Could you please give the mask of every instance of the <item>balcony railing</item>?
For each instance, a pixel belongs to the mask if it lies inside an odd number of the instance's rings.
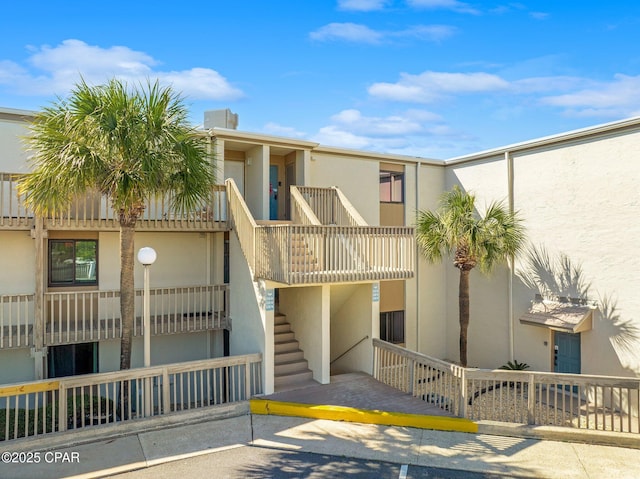
[[[44,294],[44,322],[42,330],[44,345],[57,345],[121,338],[120,294],[118,290],[96,290],[98,291],[48,292]],[[230,328],[229,307],[229,289],[227,285],[204,285],[200,286],[156,288],[150,290],[151,335],[182,333]],[[34,295],[0,295],[0,349],[34,346]],[[136,294],[134,328],[133,335],[142,335],[142,289],[137,289]]]
[[[322,225],[357,226],[367,226],[366,222],[339,189],[335,187],[325,188],[319,187],[299,186],[295,186],[291,189],[297,189],[303,199],[307,202],[311,209]]]
[[[314,188],[292,187],[291,191],[292,219],[295,224],[257,225],[232,179],[227,181],[231,222],[254,277],[286,284],[313,284],[331,282],[352,282],[413,278],[415,266],[415,241],[412,227],[382,227],[368,226],[337,188]],[[334,220],[342,225],[326,223]]]
[[[51,434],[68,430],[98,426],[106,427],[115,426],[137,420],[153,421],[153,418],[185,411],[245,401],[254,395],[262,393],[261,354],[241,355],[96,374],[76,376],[0,386],[0,441]]]
[[[526,371],[514,371],[465,368],[374,339],[374,377],[384,383],[456,415],[474,420],[487,420],[541,426],[551,426],[639,434],[640,430],[639,404],[640,400],[640,378],[618,377]]]
[[[329,282],[345,282],[387,280],[411,278],[414,273],[415,256],[413,229],[405,227],[275,225],[258,227],[256,234],[256,276],[262,278],[288,284],[305,284]]]
[[[176,213],[171,208],[171,195],[167,194],[148,198],[145,204],[145,209],[136,226],[137,230],[172,231],[192,230],[199,231],[218,231],[227,229],[227,210],[226,189],[224,185],[216,185],[212,189],[210,198],[190,212]],[[54,213],[45,218],[45,227],[49,229],[66,230],[80,230],[84,229],[114,231],[119,230],[118,212],[113,209],[108,198],[98,193],[90,193],[74,200],[68,209]],[[24,175],[9,173],[0,173],[0,229],[30,229],[34,223],[34,214],[24,206],[24,197],[17,192],[17,184]]]

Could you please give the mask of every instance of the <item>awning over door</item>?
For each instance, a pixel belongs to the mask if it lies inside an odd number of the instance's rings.
[[[533,302],[530,308],[525,314],[520,317],[520,322],[524,324],[528,324],[563,332],[576,333],[591,330],[592,326],[594,307],[582,304],[576,304],[569,302],[559,302],[542,300]]]

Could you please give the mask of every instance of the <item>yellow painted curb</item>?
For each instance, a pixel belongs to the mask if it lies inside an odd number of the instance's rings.
[[[421,415],[396,412],[387,412],[375,410],[367,410],[341,406],[325,405],[315,405],[274,401],[263,399],[250,399],[250,413],[265,415],[288,416],[374,424],[396,426],[403,426],[416,428],[449,431],[478,433],[478,425],[474,422],[467,419],[454,417]]]

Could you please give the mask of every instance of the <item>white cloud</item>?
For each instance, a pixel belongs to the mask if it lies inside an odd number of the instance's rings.
[[[342,10],[363,11],[371,11],[382,10],[389,2],[389,0],[338,0],[338,8]]]
[[[337,124],[353,133],[377,137],[387,137],[416,134],[424,130],[424,126],[421,124],[420,119],[415,117],[415,115],[395,115],[384,117],[366,117],[362,115],[360,111],[353,109],[344,110],[331,117],[332,121]]]
[[[390,31],[374,30],[364,25],[351,23],[330,23],[314,31],[309,34],[310,38],[317,41],[335,41],[339,40],[357,43],[381,44],[385,39],[407,37],[416,38],[420,40],[435,41],[439,41],[447,38],[455,34],[457,30],[455,27],[444,25],[417,25],[404,30]]]
[[[404,30],[393,33],[393,35],[398,36],[414,37],[417,38],[432,41],[439,41],[453,36],[458,31],[455,27],[444,25],[417,25]]]
[[[487,92],[505,90],[509,88],[509,83],[498,76],[483,72],[469,73],[427,72],[417,75],[401,73],[399,82],[393,83],[375,83],[369,87],[368,91],[371,96],[389,100],[404,101],[420,103],[429,103],[451,94]]]
[[[124,46],[103,47],[87,44],[79,40],[69,39],[54,47],[46,45],[39,47],[30,47],[31,55],[23,65],[7,61],[0,62],[0,85],[6,86],[15,94],[48,96],[53,94],[62,95],[70,90],[79,80],[81,75],[89,83],[103,83],[108,79],[115,76],[127,81],[137,83],[157,79],[163,83],[172,85],[175,89],[191,99],[226,100],[234,100],[243,96],[242,91],[232,86],[224,77],[214,70],[206,68],[194,68],[182,71],[164,71],[156,68],[160,63],[144,52],[136,51]]]
[[[549,16],[549,14],[544,12],[530,12],[529,15],[533,18],[537,20],[544,20],[548,18]]]
[[[381,33],[371,29],[368,26],[351,23],[331,23],[322,27],[315,31],[310,33],[310,37],[314,40],[323,41],[342,40],[359,43],[369,43],[373,44],[380,43],[383,37]]]
[[[354,109],[346,109],[330,117],[330,124],[320,129],[312,139],[324,145],[357,149],[364,149],[374,151],[383,151],[400,154],[415,155],[423,154],[428,143],[438,138],[444,138],[457,136],[442,120],[440,116],[428,111],[413,109],[396,114],[383,117],[364,115],[361,111]]]
[[[455,0],[407,0],[407,4],[411,7],[416,8],[439,9],[445,9],[454,11],[460,13],[479,14],[480,12],[466,3]]]
[[[272,122],[268,122],[263,128],[262,130],[264,133],[278,136],[283,136],[295,138],[302,138],[306,136],[306,134],[292,127],[285,126]]]
[[[615,117],[636,115],[640,107],[640,76],[632,76],[617,74],[611,82],[592,83],[590,87],[573,92],[549,96],[542,99],[542,103],[565,108],[568,113],[577,116],[608,116]]]

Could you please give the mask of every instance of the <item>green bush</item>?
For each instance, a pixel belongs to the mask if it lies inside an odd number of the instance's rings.
[[[58,430],[58,403],[50,403],[43,407],[28,410],[28,420],[26,409],[22,408],[17,409],[11,408],[7,417],[6,409],[0,411],[0,441],[6,440],[7,418],[9,426],[9,439],[25,437],[25,428],[27,432],[26,436],[35,436],[35,416],[39,417],[37,434],[53,432]],[[85,419],[85,426],[104,422],[113,422],[116,418],[113,400],[103,397],[93,396],[92,402],[88,394],[77,394],[75,398],[75,416],[74,412],[74,396],[69,397],[67,401],[67,428],[82,427],[82,419]],[[99,410],[103,415],[108,410],[110,416],[104,420],[100,417],[97,422],[91,417],[97,415]],[[16,415],[17,413],[17,432],[15,431]],[[55,416],[55,423],[51,423]]]
[[[506,362],[508,363],[504,365],[499,368],[499,369],[506,370],[525,370],[530,368],[530,366],[526,363],[522,362],[518,362],[517,360],[512,361]]]

